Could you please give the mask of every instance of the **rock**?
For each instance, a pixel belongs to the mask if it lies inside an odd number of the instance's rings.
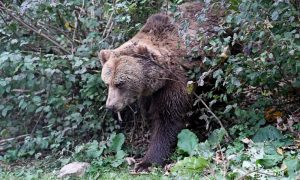
[[[71,163],[66,165],[62,167],[60,171],[59,172],[58,178],[63,178],[67,176],[75,176],[79,177],[83,176],[86,170],[90,165],[89,163],[83,162],[73,162]]]

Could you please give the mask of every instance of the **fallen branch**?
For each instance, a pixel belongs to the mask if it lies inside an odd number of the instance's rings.
[[[21,93],[25,93],[32,92],[30,90],[22,89],[12,89],[11,92]]]
[[[20,93],[28,93],[32,92],[32,90],[20,89],[12,89],[11,92]],[[35,96],[40,95],[46,92],[46,89],[44,89],[34,92],[34,95],[37,95]]]
[[[278,176],[266,173],[258,171],[260,170],[258,169],[251,171],[248,172],[244,175],[238,178],[238,180],[248,179],[246,177],[253,173],[263,174],[264,175],[274,177],[280,178]]]
[[[19,140],[24,138],[30,135],[28,134],[24,134],[26,135],[22,135],[15,137],[6,139],[0,140],[0,144],[6,143],[9,142],[16,140]]]

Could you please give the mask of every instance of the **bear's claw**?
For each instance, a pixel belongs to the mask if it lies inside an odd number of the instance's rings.
[[[143,162],[137,163],[136,163],[134,168],[134,172],[149,172],[150,170],[151,163],[142,161]]]

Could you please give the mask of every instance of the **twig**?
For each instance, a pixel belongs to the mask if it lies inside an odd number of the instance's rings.
[[[114,25],[114,22],[112,22],[106,34],[106,37],[104,39],[108,38],[110,33],[111,33],[112,29]]]
[[[22,135],[15,137],[6,139],[0,140],[0,144],[10,142],[15,140],[19,140],[24,138],[30,135],[31,134],[24,134],[26,135]]]
[[[213,112],[207,105],[199,95],[198,95],[194,92],[193,94],[198,98],[208,111],[217,121],[221,127],[222,128],[224,129],[225,133],[225,134],[230,141],[232,140],[227,131],[224,127],[222,122],[221,121]]]
[[[22,89],[12,89],[11,92],[24,93],[32,92],[30,90]]]
[[[7,27],[8,26],[9,26],[5,19],[4,18],[0,12],[0,16]]]
[[[108,110],[105,110],[105,112],[103,116],[102,117],[100,122],[104,122],[104,120],[107,114]]]
[[[81,8],[78,9],[80,9],[78,14],[77,16],[76,11],[75,11],[74,15],[75,13],[75,25],[72,38],[72,41],[75,42],[76,34],[76,32],[78,28],[79,22],[80,17],[81,19],[81,12],[83,12],[83,9],[85,5],[85,0],[83,0],[82,3],[82,4]],[[72,55],[74,52],[74,47],[72,43]]]
[[[226,179],[227,169],[225,157],[222,151],[222,149],[219,143],[218,146],[218,147],[220,151],[222,157],[223,165],[223,178]]]
[[[39,22],[36,24],[42,27],[46,30],[52,29],[54,32],[54,30],[57,31],[62,34],[70,41],[72,46],[73,46],[74,41],[62,30],[56,27],[49,24],[47,24],[43,22]],[[46,29],[46,25],[47,27],[50,29]],[[29,17],[27,17],[30,19],[33,19]]]
[[[115,12],[115,8],[113,7],[114,8],[108,20],[105,28],[102,35],[102,39],[103,39],[107,38],[110,32],[108,31],[113,27],[111,27],[113,24],[112,19]]]
[[[253,173],[257,173],[269,176],[276,177],[277,177],[277,176],[270,174],[262,172],[259,172],[259,169],[255,169],[257,170],[253,170],[248,172],[244,175],[239,178],[238,179],[238,180],[242,180],[246,178],[247,176]]]
[[[35,96],[40,95],[46,92],[46,89],[43,89],[34,93]]]
[[[114,12],[112,12],[110,17],[107,23],[102,35],[102,39],[104,39],[106,36],[106,32],[111,22],[112,16]]]
[[[33,92],[31,90],[21,89],[12,89],[11,92],[22,93],[26,93]],[[34,95],[38,95],[42,94],[47,90],[43,89],[42,90],[35,92]]]
[[[42,111],[39,116],[38,120],[32,130],[30,134],[31,134],[31,137],[33,135],[34,131],[35,131],[37,126],[44,114]]]

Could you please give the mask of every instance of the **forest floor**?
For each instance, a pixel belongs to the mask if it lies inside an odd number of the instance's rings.
[[[32,160],[23,160],[13,164],[0,164],[0,180],[33,180],[37,179],[44,180],[50,180],[59,179],[57,176],[59,172],[59,168],[51,167],[51,166],[55,165],[55,162],[42,161]],[[81,177],[67,177],[63,179],[116,179],[129,180],[133,179],[137,180],[156,179],[169,179],[168,176],[164,176],[162,168],[155,168],[152,172],[148,173],[140,174],[136,175],[131,173],[131,168],[127,166],[124,166],[116,168],[108,167],[96,168],[91,166],[85,176]]]

